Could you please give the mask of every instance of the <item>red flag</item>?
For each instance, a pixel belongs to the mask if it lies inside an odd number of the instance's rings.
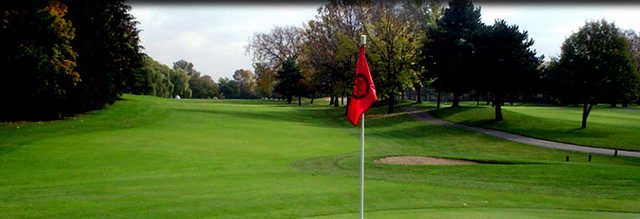
[[[360,48],[359,57],[357,61],[356,71],[356,75],[354,85],[353,93],[348,106],[347,115],[348,120],[355,126],[357,126],[362,113],[366,112],[370,107],[377,99],[376,91],[369,69],[366,59],[365,54],[365,49],[363,44]]]

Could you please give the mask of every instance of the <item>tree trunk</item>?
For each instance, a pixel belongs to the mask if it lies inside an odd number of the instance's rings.
[[[594,104],[592,103],[588,103],[591,102],[587,100],[583,105],[583,109],[582,122],[581,128],[584,129],[587,127],[587,119],[589,115],[590,111],[591,111]]]
[[[459,107],[459,97],[460,95],[456,92],[454,92],[453,95],[452,107]]]
[[[495,112],[495,121],[501,121],[503,120],[503,116],[501,111],[501,107],[503,100],[502,102],[503,97],[499,94],[494,94]]]
[[[392,96],[391,94],[389,99],[388,106],[388,113],[393,113],[393,109],[395,101],[395,95],[392,94]]]
[[[421,85],[417,85],[416,88],[416,103],[418,104],[422,103],[421,92],[422,85],[421,87]]]
[[[298,105],[301,106],[301,96],[298,96]]]
[[[332,95],[330,95],[330,103],[329,104],[330,106],[333,105],[334,100],[334,96]]]
[[[441,91],[438,91],[437,98],[437,109],[440,109],[441,99]]]
[[[292,97],[290,94],[288,97],[287,95],[287,100],[288,104],[291,104],[292,102]]]
[[[349,107],[350,103],[350,99],[348,95],[347,98],[347,104],[345,108],[345,112],[344,115],[347,116],[347,114]]]
[[[315,95],[312,95],[311,97],[310,104],[313,104]]]
[[[335,97],[334,103],[334,107],[338,107],[339,105],[339,99],[337,95]]]

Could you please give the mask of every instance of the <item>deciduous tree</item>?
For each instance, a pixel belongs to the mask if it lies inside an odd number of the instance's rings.
[[[254,69],[256,76],[256,90],[259,95],[270,98],[273,96],[273,91],[275,84],[276,77],[276,73],[272,70],[264,63],[254,63]]]
[[[434,80],[434,86],[440,91],[452,92],[454,97],[452,106],[455,107],[459,105],[459,97],[465,92],[469,91],[472,83],[471,73],[474,72],[474,49],[475,51],[474,39],[478,31],[482,26],[480,18],[480,8],[475,7],[470,0],[450,0],[448,8],[444,10],[443,16],[437,21],[437,26],[429,29],[427,34],[428,38],[423,39],[423,47],[421,47],[421,55],[422,65],[430,71]]]
[[[562,46],[561,56],[555,74],[557,74],[556,78],[563,82],[567,92],[583,104],[582,123],[581,127],[586,128],[589,114],[595,105],[609,99],[613,95],[623,94],[637,88],[639,82],[637,70],[630,52],[628,42],[617,27],[613,23],[609,23],[604,20],[600,20],[586,23],[580,30],[566,39]]]
[[[388,113],[393,113],[395,101],[395,96],[400,94],[405,89],[411,87],[418,79],[417,71],[411,66],[416,62],[416,58],[418,42],[418,34],[410,29],[411,23],[402,16],[400,16],[402,12],[398,6],[392,2],[381,2],[375,4],[369,16],[368,23],[364,25],[370,40],[369,40],[367,53],[375,84],[379,95],[387,99],[388,109]]]
[[[541,63],[542,58],[536,56],[536,52],[531,48],[533,44],[533,40],[529,39],[527,31],[520,31],[518,25],[509,25],[503,20],[497,20],[494,24],[484,29],[476,41],[476,65],[478,68],[475,72],[477,75],[475,83],[483,85],[481,90],[488,90],[493,96],[495,111],[495,120],[499,121],[503,120],[501,106],[503,105],[506,94],[511,93],[517,93],[530,86],[531,82],[537,80],[538,75],[538,67]]]
[[[282,68],[277,73],[276,77],[278,81],[275,87],[275,91],[286,97],[288,103],[292,103],[292,97],[297,94],[299,94],[299,84],[301,79],[303,79],[303,76],[298,66],[293,59],[287,59],[281,64]]]
[[[2,81],[0,80],[0,92],[6,94],[3,106],[0,110],[0,120],[43,119],[52,119],[59,118],[68,110],[64,108],[69,103],[68,94],[82,79],[76,69],[76,60],[77,54],[71,46],[71,42],[75,37],[74,28],[66,15],[68,11],[67,6],[59,1],[28,1],[26,2],[17,2],[15,7],[0,7],[0,35],[4,38],[0,42],[0,63],[3,67]]]

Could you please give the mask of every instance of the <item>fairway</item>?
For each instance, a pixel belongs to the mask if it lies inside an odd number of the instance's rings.
[[[592,111],[588,119],[588,125],[586,129],[579,129],[582,116],[582,107],[553,107],[531,106],[503,106],[504,121],[494,122],[494,111],[492,107],[486,107],[470,106],[458,108],[445,108],[432,112],[436,116],[452,122],[500,130],[527,136],[549,140],[580,145],[629,150],[640,151],[640,111],[634,108],[626,109],[605,107],[601,105]]]
[[[275,101],[251,100],[178,100],[125,94],[124,100],[106,108],[62,121],[6,123],[0,124],[0,217],[82,218],[202,218],[297,218],[302,217],[353,218],[359,214],[359,128],[352,127],[344,116],[343,108],[312,105],[297,106]],[[463,218],[640,218],[640,159],[594,155],[589,163],[586,154],[554,150],[518,144],[477,133],[415,121],[405,113],[383,114],[387,108],[372,108],[367,116],[366,153],[365,209],[367,218],[418,218],[422,217]],[[473,160],[485,164],[452,166],[404,166],[373,163],[376,159],[397,155],[410,155]],[[591,127],[596,127],[597,110],[593,112]],[[565,156],[570,156],[571,162],[564,162]]]

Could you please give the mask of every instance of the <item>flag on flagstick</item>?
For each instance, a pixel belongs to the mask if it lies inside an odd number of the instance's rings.
[[[361,45],[357,62],[355,79],[353,93],[349,102],[347,113],[348,120],[355,126],[357,126],[360,118],[362,118],[361,127],[361,146],[360,175],[360,218],[364,219],[364,137],[365,119],[364,112],[366,112],[377,99],[375,88],[366,60],[365,53],[366,36],[361,34]]]
[[[360,46],[359,56],[357,62],[356,71],[356,75],[354,85],[353,93],[350,100],[347,111],[347,118],[354,126],[358,125],[361,114],[367,111],[370,107],[377,99],[376,91],[369,69],[366,59],[365,54],[365,47],[364,43]]]

